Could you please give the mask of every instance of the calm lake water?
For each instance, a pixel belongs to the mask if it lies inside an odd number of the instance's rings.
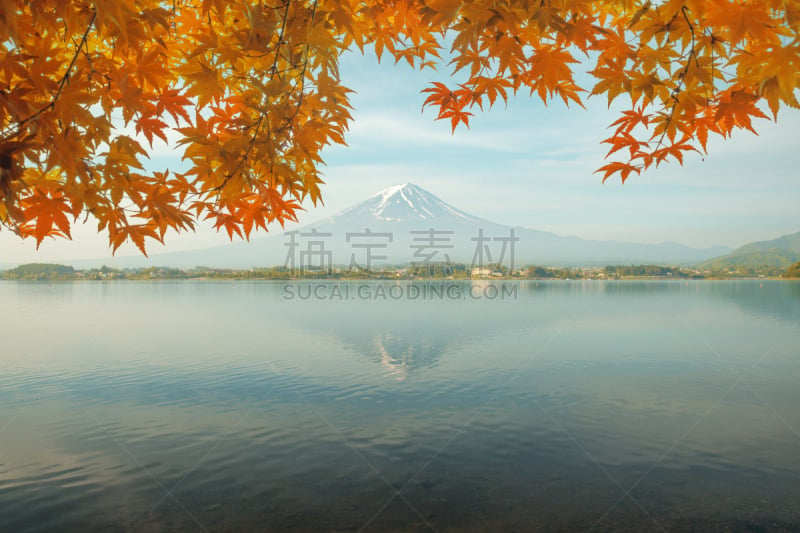
[[[340,286],[331,283],[227,282],[0,283],[0,531],[665,531],[800,531],[800,283],[794,282],[489,282],[415,285],[354,282]]]

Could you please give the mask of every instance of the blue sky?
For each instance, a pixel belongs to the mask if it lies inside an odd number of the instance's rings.
[[[448,121],[435,121],[434,110],[420,111],[424,97],[420,92],[430,81],[447,79],[446,72],[417,72],[389,61],[378,64],[374,56],[348,52],[342,62],[343,82],[357,92],[352,97],[354,121],[347,137],[348,147],[334,147],[326,151],[324,206],[309,205],[300,222],[311,223],[357,203],[393,183],[413,182],[464,211],[493,221],[593,239],[650,242],[676,241],[695,246],[737,245],[800,231],[797,213],[800,199],[800,110],[782,110],[777,124],[764,120],[755,122],[760,135],[738,132],[728,141],[710,140],[708,157],[691,154],[683,167],[674,163],[631,179],[624,185],[612,178],[604,186],[594,170],[602,166],[608,125],[617,117],[614,109],[609,111],[605,97],[589,98],[586,110],[553,102],[549,107],[523,94],[488,112],[472,117],[470,129],[460,128],[452,135]],[[73,241],[47,239],[37,252],[33,242],[23,242],[7,231],[0,231],[0,263],[104,258],[110,255],[105,236],[97,236],[94,224],[75,228]],[[168,235],[167,246],[149,245],[150,253],[205,247],[228,242],[226,237],[203,225],[195,234]],[[180,157],[162,145],[149,166],[178,168]],[[135,249],[125,246],[117,255],[136,254]]]

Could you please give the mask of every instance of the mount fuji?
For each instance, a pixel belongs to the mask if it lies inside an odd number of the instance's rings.
[[[370,224],[403,223],[442,224],[457,223],[484,224],[488,221],[470,215],[451,206],[432,194],[413,184],[407,183],[402,185],[394,185],[383,190],[359,204],[321,222],[320,224],[329,224],[361,225],[366,222]]]
[[[729,248],[719,247],[699,249],[676,243],[645,244],[614,241],[593,241],[524,228],[498,224],[469,214],[454,207],[417,185],[407,183],[386,188],[362,202],[333,216],[294,231],[205,249],[159,254],[149,259],[142,257],[117,258],[105,264],[117,267],[167,266],[189,268],[201,265],[220,268],[241,268],[283,265],[291,258],[297,267],[314,264],[315,258],[301,264],[299,254],[306,253],[306,258],[329,253],[327,260],[334,265],[349,265],[353,261],[363,266],[366,253],[372,254],[371,267],[389,264],[399,265],[424,260],[472,263],[478,247],[483,247],[483,260],[487,262],[498,261],[504,254],[504,264],[509,265],[513,238],[514,265],[568,265],[601,266],[612,264],[694,264],[730,252]]]
[[[391,232],[396,242],[412,231],[428,231],[432,229],[436,232],[452,231],[455,239],[459,237],[474,236],[479,228],[507,234],[511,228],[466,213],[448,204],[436,196],[414,184],[408,183],[389,187],[370,197],[365,201],[313,225],[318,231],[339,232],[356,232],[368,229],[372,231]]]

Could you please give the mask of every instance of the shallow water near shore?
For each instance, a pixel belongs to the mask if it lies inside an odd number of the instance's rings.
[[[800,281],[494,282],[179,282],[0,283],[0,531],[800,531]]]

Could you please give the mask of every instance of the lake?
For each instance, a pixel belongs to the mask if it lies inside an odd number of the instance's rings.
[[[214,282],[112,282],[40,283],[0,282],[0,531],[800,531],[800,281],[677,281],[612,282]]]

